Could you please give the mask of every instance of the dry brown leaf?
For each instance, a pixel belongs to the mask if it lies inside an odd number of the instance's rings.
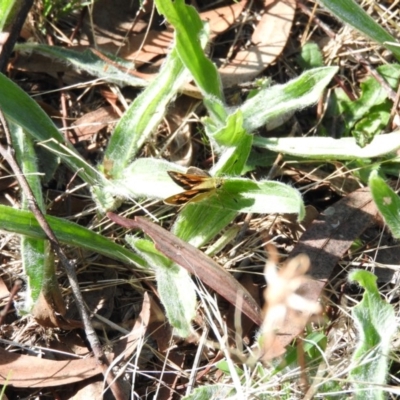
[[[52,287],[56,289],[50,294],[44,295],[42,290],[32,310],[31,314],[38,324],[44,327],[55,327],[68,330],[79,328],[83,328],[82,322],[65,318],[64,317],[66,311],[64,302],[57,286]]]
[[[145,292],[141,311],[136,321],[134,326],[129,335],[121,340],[118,345],[114,346],[114,353],[113,360],[116,356],[123,355],[123,360],[127,360],[133,353],[137,347],[139,340],[143,339],[144,336],[147,332],[148,327],[153,313],[152,308],[154,303],[151,299],[147,292]]]
[[[104,384],[103,379],[94,378],[89,380],[86,380],[80,383],[76,392],[69,400],[78,400],[99,399],[103,399],[103,394]]]
[[[110,124],[115,122],[119,119],[119,115],[114,111],[113,107],[108,106],[99,108],[91,112],[87,113],[75,121],[72,126],[75,130],[75,132],[79,140],[89,140],[93,134],[97,133],[102,129],[106,127]],[[70,135],[70,140],[75,144],[74,136]]]
[[[240,16],[244,9],[247,1],[242,0],[238,2],[231,5],[214,9],[200,13],[201,20],[208,22],[210,27],[211,35],[210,34],[211,39],[224,32],[232,26]]]
[[[108,211],[107,216],[114,222],[129,229],[140,229],[153,239],[156,249],[167,257],[193,274],[203,282],[232,304],[240,307],[242,312],[258,325],[261,325],[261,320],[260,309],[257,303],[244,287],[237,282],[230,274],[202,252],[193,246],[176,237],[176,236],[155,224],[142,217],[137,217],[133,220],[121,217]]]
[[[126,43],[121,49],[120,56],[127,60],[133,61],[138,69],[143,65],[147,65],[157,57],[167,55],[172,42],[174,34],[172,28],[165,31],[158,31],[152,30],[137,34],[128,36]],[[237,19],[243,10],[246,2],[242,0],[238,3],[232,5],[211,10],[200,14],[201,19],[208,22],[213,37],[229,28]],[[111,52],[117,51],[117,48],[111,49],[110,43],[107,43],[107,49],[100,45],[99,49]]]
[[[151,68],[146,73],[142,70],[140,76],[145,79],[152,80],[156,60],[168,54],[173,38],[173,33],[172,29],[162,31],[146,30],[146,24],[140,20],[132,27],[129,16],[136,14],[131,5],[123,1],[110,3],[100,0],[94,6],[92,16],[87,18],[83,28],[88,38],[92,38],[92,30],[94,30],[96,45],[98,50],[116,54],[123,58],[134,62],[136,70],[142,66]],[[295,11],[295,0],[264,0],[264,12],[253,33],[251,47],[236,53],[233,59],[228,61],[220,70],[222,80],[225,87],[252,80],[280,55],[288,39]],[[201,19],[209,22],[212,38],[230,28],[238,19],[247,3],[243,0],[238,3],[204,12],[200,14]],[[49,64],[46,58],[39,55],[34,54],[28,57],[23,55],[16,59],[13,65],[15,69],[34,71],[45,71],[49,74]],[[74,46],[75,50],[82,51],[93,47],[92,40],[82,38],[79,46]],[[66,70],[66,64],[53,61],[51,65],[53,71],[62,72]]]
[[[1,362],[0,369],[0,383],[16,387],[47,387],[60,385],[79,381],[101,373],[101,370],[96,366],[96,362],[93,358],[81,360],[54,361],[40,358],[12,353],[0,348],[0,358]]]
[[[240,83],[253,80],[258,75],[281,54],[288,40],[296,8],[296,0],[264,0],[265,13],[255,28],[252,37],[252,44],[248,49],[239,51],[231,61],[225,66],[219,69],[224,87],[230,87]]]
[[[97,365],[96,359],[92,358],[74,360],[56,361],[30,356],[12,353],[0,348],[0,384],[5,384],[16,387],[46,387],[57,386],[80,381],[102,373],[104,369]],[[145,293],[141,312],[130,334],[118,343],[115,347],[115,352],[107,357],[112,360],[121,355],[125,360],[132,355],[137,346],[138,342],[146,333],[150,318],[150,307],[151,303],[147,294]]]

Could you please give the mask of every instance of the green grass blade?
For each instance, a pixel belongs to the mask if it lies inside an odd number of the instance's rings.
[[[17,0],[3,0],[1,1],[0,10],[0,32],[3,32],[7,30],[7,26],[11,24],[10,23],[18,12],[20,8],[21,1]]]
[[[390,50],[391,50],[398,60],[400,59],[400,48],[389,44],[387,42],[398,43],[398,41],[376,22],[353,0],[319,0],[319,2],[335,16],[347,24],[353,27],[375,41],[381,44]]]
[[[27,277],[27,289],[24,298],[24,303],[20,306],[22,312],[30,312],[39,297],[40,293],[51,293],[53,298],[62,298],[55,276],[55,268],[53,256],[48,241],[44,239],[38,239],[25,236],[22,236],[20,248],[21,257],[24,273]],[[40,179],[36,161],[36,156],[33,143],[30,136],[26,135],[20,127],[13,124],[9,124],[15,156],[16,160],[20,166],[25,177],[34,195],[37,203],[42,212],[45,212]],[[28,202],[23,192],[22,204],[23,210],[28,210]]]
[[[168,320],[175,329],[177,335],[187,338],[192,331],[191,322],[195,315],[196,301],[196,294],[194,284],[189,274],[185,269],[178,266],[165,257],[156,250],[153,242],[147,240],[139,239],[129,236],[124,237],[134,250],[147,261],[156,272],[157,287],[162,303],[165,308]]]
[[[127,249],[115,243],[103,236],[69,221],[46,215],[46,219],[55,233],[59,241],[65,244],[81,248],[104,255],[113,259],[141,267],[145,267],[145,262],[140,258]],[[0,225],[3,230],[27,236],[38,239],[46,239],[46,236],[31,212],[15,209],[11,207],[0,205]]]
[[[223,105],[224,99],[221,81],[216,66],[206,57],[202,48],[205,44],[206,39],[206,35],[203,24],[196,10],[191,6],[186,5],[183,0],[156,0],[156,5],[159,12],[164,15],[167,20],[175,29],[175,38],[177,51],[183,63],[193,76],[196,84],[204,95],[206,105],[216,124],[220,125],[224,123],[227,113]]]
[[[39,106],[35,101],[4,75],[0,73],[0,107],[9,121],[22,127],[25,132],[31,135],[33,139],[45,143],[45,146],[61,157],[64,162],[75,172],[78,171],[83,180],[92,184],[102,179],[101,175],[84,160],[81,157],[71,145],[65,143],[64,139],[52,121]]]

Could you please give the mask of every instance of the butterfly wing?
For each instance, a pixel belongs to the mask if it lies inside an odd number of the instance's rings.
[[[185,191],[172,196],[164,200],[164,204],[175,205],[182,205],[193,202],[199,202],[213,194],[215,190],[222,186],[223,180],[220,178],[213,178],[205,173],[201,175],[199,174],[187,174],[174,171],[167,171],[172,180],[178,185],[182,187]]]
[[[183,205],[190,202],[196,202],[198,197],[204,198],[202,197],[204,196],[199,196],[199,195],[210,192],[210,190],[208,189],[194,189],[190,190],[187,190],[183,192],[169,197],[165,199],[164,198],[164,203],[170,205]]]
[[[171,178],[175,183],[183,188],[183,189],[188,190],[192,189],[197,186],[201,184],[209,179],[209,176],[205,176],[192,174],[186,174],[173,171],[167,171],[167,172]]]

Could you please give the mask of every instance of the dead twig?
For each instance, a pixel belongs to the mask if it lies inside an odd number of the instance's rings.
[[[10,56],[14,48],[14,46],[19,36],[24,23],[27,16],[33,4],[33,0],[27,0],[20,2],[15,2],[14,7],[19,7],[16,13],[14,10],[14,17],[12,21],[8,24],[0,34],[0,71],[4,71],[7,65]]]

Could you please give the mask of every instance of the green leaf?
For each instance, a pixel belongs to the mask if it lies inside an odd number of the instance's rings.
[[[214,121],[217,126],[224,124],[227,114],[223,104],[224,100],[221,81],[216,66],[205,56],[202,48],[206,43],[207,36],[204,30],[203,24],[196,10],[191,6],[186,5],[183,0],[176,0],[173,2],[169,0],[156,0],[156,5],[159,13],[163,14],[169,23],[174,27],[175,31],[176,48],[183,63],[190,72],[196,84],[204,95],[204,102]]]
[[[135,70],[135,65],[131,62],[129,62],[112,54],[104,53],[105,56],[111,60],[111,62],[105,61],[91,51],[87,50],[80,52],[71,49],[55,46],[51,46],[40,44],[24,43],[15,45],[15,50],[29,53],[34,52],[47,57],[51,60],[55,59],[59,60],[64,64],[70,65],[96,77],[101,78],[110,83],[114,83],[120,86],[129,86],[140,87],[147,86],[147,81],[128,73],[129,70]],[[117,67],[111,63],[116,63],[120,65],[120,68]]]
[[[173,232],[179,237],[197,247],[204,244],[223,229],[235,216],[237,212],[278,213],[295,213],[299,215],[300,221],[304,216],[304,208],[300,193],[297,190],[279,182],[267,181],[256,182],[246,179],[232,178],[226,180],[222,187],[214,194],[200,203],[195,203],[189,204],[181,211],[173,228]]]
[[[0,13],[0,32],[4,32],[9,30],[13,20],[21,7],[22,2],[19,0],[2,0],[1,2]]]
[[[170,170],[183,173],[187,170],[179,165],[171,163],[161,159],[149,158],[139,158],[129,165],[119,179],[113,180],[113,186],[109,188],[112,194],[126,198],[138,198],[143,197],[155,199],[164,199],[183,190],[173,182],[167,173]]]
[[[175,330],[177,335],[181,337],[188,337],[192,332],[191,322],[195,315],[196,297],[195,286],[189,274],[185,269],[178,266],[165,257],[155,249],[154,243],[151,241],[140,239],[128,235],[124,238],[134,250],[144,258],[156,273],[157,287],[160,297],[162,303],[165,308],[168,320]]]
[[[355,101],[348,98],[347,94],[341,89],[336,89],[332,97],[330,106],[324,120],[324,125],[328,126],[332,123],[332,119],[336,121],[339,120],[344,125],[343,130],[338,133],[349,137],[350,134],[356,138],[358,144],[362,147],[369,143],[388,123],[392,106],[392,102],[388,98],[387,91],[376,79],[372,77],[361,83],[361,96]],[[377,68],[378,72],[391,88],[396,90],[400,76],[400,65],[384,65]]]
[[[247,212],[270,213],[298,213],[301,220],[304,212],[302,199],[298,191],[291,187],[282,183],[273,181],[253,181],[249,179],[222,176],[223,182],[222,187],[210,191],[209,195],[204,197],[204,200],[197,204],[188,204],[182,211],[185,220],[190,224],[189,214],[197,215],[196,207],[203,205],[210,211],[212,222],[216,218],[224,220],[223,215],[226,211],[230,215],[230,211],[247,213]],[[185,169],[177,165],[161,160],[147,158],[136,160],[126,174],[126,178],[115,182],[115,193],[122,194],[127,197],[142,197],[158,199],[163,199],[183,191],[169,176],[166,171],[185,172]],[[207,219],[205,211],[203,218]],[[211,232],[208,227],[207,233]],[[240,166],[240,162],[236,163]]]
[[[210,174],[217,176],[231,175],[235,176],[241,174],[245,165],[251,150],[253,140],[253,136],[247,133],[247,132],[243,127],[243,117],[241,112],[238,110],[228,117],[224,126],[221,128],[214,131],[208,130],[206,124],[206,131],[208,136],[215,144],[221,156],[215,166],[211,169]]]
[[[324,67],[323,57],[321,51],[319,47],[316,43],[312,42],[308,42],[303,46],[301,50],[301,54],[298,56],[297,61],[303,69],[308,69],[320,67]]]
[[[69,221],[50,216],[45,216],[47,220],[60,242],[72,246],[85,249],[97,253],[102,254],[113,259],[139,267],[145,267],[145,262],[140,258],[127,249],[115,243],[103,236]],[[15,209],[11,207],[0,205],[0,224],[2,229],[6,231],[15,233],[38,239],[46,239],[46,236],[31,212]]]
[[[26,312],[30,312],[34,306],[41,292],[52,294],[52,298],[63,298],[56,279],[54,260],[48,240],[39,239],[23,236],[21,240],[20,251],[24,273],[27,277],[27,288],[23,303],[20,311]],[[38,170],[34,148],[31,137],[25,134],[21,128],[9,122],[10,132],[16,159],[34,195],[39,208],[44,214],[45,210],[41,187],[41,183]],[[28,202],[23,192],[22,203],[23,210],[28,210]]]
[[[378,209],[395,238],[400,238],[400,199],[397,193],[392,190],[379,175],[377,171],[372,171],[369,178],[369,185],[373,199]]]
[[[357,158],[367,158],[380,157],[396,151],[400,146],[400,133],[395,132],[376,136],[370,144],[363,148],[359,147],[356,142],[355,138],[348,138],[336,139],[325,137],[280,138],[268,138],[254,137],[254,146],[299,157],[308,158],[319,160],[351,160]]]
[[[394,45],[397,43],[397,39],[392,36],[360,7],[354,0],[319,0],[319,2],[334,15],[341,20],[387,48],[392,51],[398,60],[400,59],[400,48]]]
[[[115,179],[119,179],[125,177],[125,170],[132,161],[143,144],[155,130],[167,111],[168,104],[176,95],[182,85],[189,80],[189,75],[177,55],[176,49],[173,49],[154,80],[148,86],[134,101],[118,123],[110,140],[106,151],[104,160],[111,165],[111,169],[107,172]]]
[[[243,126],[247,132],[251,132],[266,124],[269,129],[280,125],[284,121],[287,116],[298,110],[300,110],[317,102],[324,90],[338,70],[338,67],[325,67],[321,68],[316,68],[305,72],[297,78],[283,85],[276,85],[262,90],[256,95],[245,102],[240,108],[243,114],[244,121]]]
[[[368,115],[363,118],[356,123],[352,132],[353,137],[355,138],[359,146],[363,147],[370,143],[377,134],[383,130],[389,121],[390,115],[389,111],[384,109],[379,111],[378,106],[375,111],[371,111]]]
[[[82,158],[72,145],[65,143],[64,139],[54,124],[51,120],[38,105],[38,104],[9,79],[0,73],[0,107],[3,111],[7,120],[17,125],[22,127],[25,132],[31,135],[33,139],[39,141],[41,145],[59,156],[70,167],[73,172],[78,172],[84,181],[90,184],[92,184],[106,179],[101,175]]]
[[[180,212],[176,221],[172,228],[172,232],[181,239],[188,242],[196,247],[200,247],[209,241],[222,231],[236,216],[238,212],[227,210],[222,210],[223,203],[220,203],[220,208],[215,208],[209,207],[208,200],[198,204],[189,204]]]
[[[359,336],[357,347],[352,357],[351,371],[349,377],[352,381],[354,389],[353,395],[355,399],[382,399],[386,398],[381,387],[386,384],[386,378],[388,370],[390,342],[392,337],[397,329],[397,324],[393,307],[381,299],[379,292],[376,285],[376,276],[367,271],[361,270],[355,270],[349,274],[349,281],[357,281],[365,290],[362,301],[358,305],[353,308],[352,312]]]

